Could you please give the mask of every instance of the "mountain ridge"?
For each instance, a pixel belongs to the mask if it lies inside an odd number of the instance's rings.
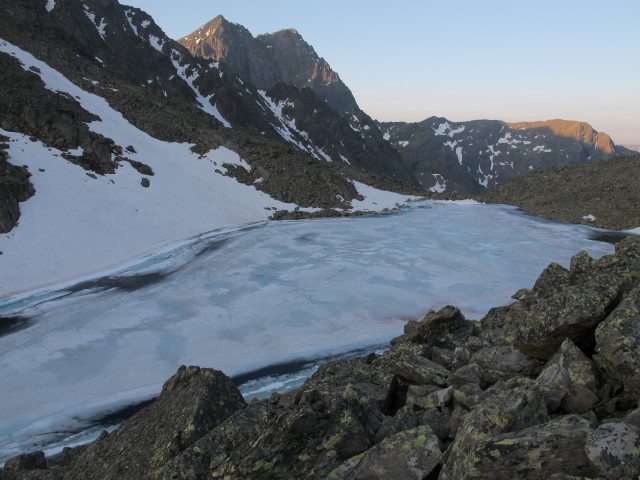
[[[255,37],[243,26],[227,21],[223,16],[219,15],[192,33],[178,40],[194,56],[228,63],[230,68],[259,88],[268,89],[278,83],[286,83],[300,88],[309,87],[338,111],[356,112],[360,110],[351,92],[323,58],[319,57],[313,48],[302,37],[297,30],[290,28],[271,33],[261,34]]]
[[[577,164],[631,153],[628,149],[615,145],[608,134],[595,131],[587,122],[553,119],[555,120],[510,123],[498,120],[476,120],[457,122],[434,116],[417,123],[393,122],[377,122],[385,137],[400,153],[409,169],[420,179],[423,187],[436,191],[457,191],[461,193],[477,193],[535,169]]]

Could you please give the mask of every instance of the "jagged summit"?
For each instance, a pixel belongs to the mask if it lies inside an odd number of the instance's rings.
[[[358,112],[360,110],[351,92],[338,75],[323,58],[319,57],[313,48],[307,43],[296,29],[290,28],[267,34],[262,34],[255,37],[244,27],[230,22],[220,15],[216,17],[189,35],[179,40],[194,56],[226,62],[232,70],[258,87],[266,90],[278,83],[286,83],[301,88],[308,87],[338,111]]]

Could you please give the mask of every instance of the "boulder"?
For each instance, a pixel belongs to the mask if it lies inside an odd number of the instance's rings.
[[[425,384],[446,387],[450,373],[447,369],[435,362],[423,357],[418,346],[410,344],[401,344],[383,353],[380,357],[379,364],[392,373],[412,382],[419,384]]]
[[[570,272],[564,267],[554,262],[544,269],[536,281],[532,289],[518,292],[514,297],[521,302],[527,304],[531,304],[535,300],[542,299],[550,296],[569,286],[570,282]]]
[[[596,331],[596,350],[599,355],[599,360],[606,372],[621,382],[627,392],[637,397],[640,396],[640,286],[636,286],[604,322],[599,325]]]
[[[477,352],[471,357],[470,361],[479,366],[483,373],[482,380],[487,384],[493,384],[499,381],[503,381],[520,375],[533,376],[537,375],[541,368],[542,363],[534,358],[530,358],[519,351],[508,345],[494,346],[485,348]]]
[[[476,322],[466,320],[464,316],[457,307],[447,306],[436,312],[432,311],[428,312],[420,322],[410,321],[404,328],[404,335],[393,340],[392,345],[397,343],[408,342],[453,350],[458,346],[463,343],[466,338],[477,333],[477,329]]]
[[[597,393],[600,386],[599,374],[593,362],[570,340],[566,339],[558,350],[550,359],[536,380],[543,387],[548,387],[543,391],[548,401],[548,405],[553,412],[562,405],[564,412],[581,414],[591,409],[599,400]]]
[[[158,471],[157,479],[231,478],[236,479],[323,478],[348,459],[366,452],[374,445],[377,433],[385,428],[392,432],[405,428],[406,424],[416,424],[419,420],[408,416],[395,422],[386,422],[395,411],[392,407],[397,381],[393,375],[379,366],[377,357],[371,356],[349,361],[332,362],[320,368],[298,391],[273,396],[267,400],[253,402],[213,430]]]
[[[587,347],[592,338],[593,330],[619,302],[626,284],[623,278],[610,274],[604,273],[580,284],[570,286],[544,299],[535,301],[528,307],[523,304],[519,304],[509,311],[508,321],[503,328],[506,335],[505,340],[510,343],[527,356],[547,360],[560,346],[565,339],[569,338],[578,345]]]
[[[332,472],[325,480],[348,480],[393,479],[422,480],[434,471],[438,465],[442,454],[439,439],[428,426],[421,426],[389,436],[363,454],[349,460]]]
[[[535,425],[525,429],[511,432],[478,434],[476,440],[459,446],[458,454],[449,458],[440,476],[440,480],[457,479],[516,480],[546,480],[552,475],[560,473],[570,475],[592,477],[600,477],[604,472],[593,466],[585,450],[585,444],[590,434],[590,423],[585,419],[576,415],[558,418],[539,425]]]
[[[440,479],[445,480],[462,478],[471,471],[474,463],[474,456],[478,451],[483,449],[487,440],[504,433],[515,432],[547,422],[549,418],[543,396],[533,380],[516,378],[509,381],[499,383],[482,393],[480,403],[462,419],[454,442],[447,453],[448,455]]]
[[[590,431],[585,446],[587,456],[592,466],[603,476],[612,480],[618,480],[626,476],[636,478],[640,473],[640,428],[624,423],[605,423]]]
[[[36,451],[27,454],[19,455],[8,460],[5,464],[3,470],[0,470],[0,479],[5,480],[20,480],[26,477],[35,477],[48,478],[47,472],[42,471],[47,468],[47,461],[43,451]]]
[[[183,366],[165,383],[158,399],[148,407],[140,411],[110,434],[104,434],[77,457],[65,474],[64,479],[82,479],[91,471],[91,478],[112,479],[138,479],[153,478],[153,472],[195,443],[201,437],[225,420],[234,412],[246,406],[243,398],[229,377],[217,370]]]

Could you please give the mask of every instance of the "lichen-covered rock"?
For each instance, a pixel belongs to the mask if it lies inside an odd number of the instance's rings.
[[[478,479],[495,480],[545,480],[555,473],[592,477],[600,476],[600,470],[592,466],[584,447],[590,431],[590,423],[582,417],[574,415],[557,418],[540,425],[532,426],[527,429],[504,433],[479,435],[477,440],[469,445],[457,455],[449,458],[440,476],[440,480]]]
[[[609,317],[599,325],[596,331],[596,349],[607,373],[616,378],[623,383],[626,390],[637,397],[640,396],[640,285],[631,291],[628,295]]]
[[[570,285],[570,272],[562,266],[554,262],[544,269],[536,281],[533,288],[520,295],[517,299],[524,303],[530,304],[535,300],[545,298],[558,292]]]
[[[408,344],[399,344],[396,347],[385,352],[380,356],[379,364],[385,368],[390,372],[412,382],[419,384],[437,385],[443,387],[447,386],[447,380],[450,374],[448,370],[442,366],[420,355],[420,349],[414,345]]]
[[[528,309],[513,309],[510,325],[505,328],[507,336],[518,350],[529,356],[546,360],[553,354],[567,337],[579,345],[584,344],[590,340],[589,335],[593,330],[619,302],[625,287],[625,281],[618,277],[603,274],[582,284],[570,286],[540,301],[534,302]]]
[[[231,380],[218,370],[182,366],[164,385],[161,393],[156,401],[136,414],[111,434],[104,434],[81,453],[64,475],[65,479],[86,479],[88,471],[92,478],[123,480],[153,478],[153,472],[192,445],[200,438],[246,404]]]
[[[477,333],[477,326],[475,322],[467,320],[457,307],[447,306],[436,312],[431,310],[420,322],[411,321],[405,326],[404,335],[392,340],[392,344],[404,342],[408,342],[453,350],[465,341],[468,337]]]
[[[470,361],[478,365],[481,369],[483,373],[482,381],[488,384],[493,384],[499,381],[503,381],[521,375],[534,376],[539,373],[541,366],[541,362],[525,355],[508,345],[503,345],[484,348],[477,352],[471,357]]]
[[[14,457],[6,462],[3,469],[0,472],[0,479],[5,480],[20,480],[28,476],[35,477],[41,475],[46,475],[46,472],[33,472],[36,471],[47,469],[47,461],[43,451],[37,451]]]
[[[349,460],[332,472],[325,480],[348,480],[391,479],[421,480],[428,476],[438,466],[441,455],[440,442],[438,438],[428,426],[422,426],[401,432],[386,438],[363,454]]]
[[[589,433],[585,446],[586,452],[592,466],[599,471],[600,475],[613,480],[618,480],[625,476],[637,477],[640,473],[640,428],[624,423],[607,423],[601,425]]]
[[[466,473],[473,465],[477,452],[488,439],[507,432],[517,432],[532,426],[547,422],[549,418],[543,396],[535,383],[528,379],[512,379],[511,381],[498,384],[484,392],[480,403],[469,413],[464,417],[458,429],[455,441],[448,452],[448,457],[440,478],[443,480],[465,478]]]
[[[444,407],[452,402],[454,397],[454,387],[450,386],[446,388],[439,389],[430,385],[410,385],[407,392],[406,403],[408,407],[426,410],[427,409]]]
[[[554,411],[562,405],[563,409],[566,413],[576,413],[581,414],[591,409],[599,400],[596,393],[600,387],[599,374],[593,362],[567,338],[558,350],[550,359],[536,380],[540,385],[547,388],[543,390],[550,409]]]
[[[298,402],[302,401],[314,391],[330,391],[336,388],[349,387],[355,394],[375,401],[380,409],[386,413],[394,409],[394,405],[397,401],[397,381],[392,373],[383,368],[379,364],[381,358],[373,353],[365,357],[356,358],[349,361],[334,361],[321,366],[298,392]]]
[[[375,356],[361,358],[351,362],[334,362],[323,367],[296,392],[274,396],[269,400],[253,402],[246,408],[239,411],[157,472],[158,479],[198,479],[202,478],[227,479],[323,478],[345,461],[370,449],[389,415],[393,412],[395,384],[394,376],[380,367]],[[401,420],[397,425],[386,424],[390,431],[403,427]],[[419,421],[407,418],[407,422]]]

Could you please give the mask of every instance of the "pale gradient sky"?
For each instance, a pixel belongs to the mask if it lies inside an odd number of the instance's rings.
[[[599,131],[609,133],[617,144],[640,144],[640,0],[510,0],[396,0],[392,1],[338,0],[307,1],[277,0],[121,0],[121,3],[138,7],[148,12],[171,38],[179,39],[221,13],[230,22],[242,24],[254,35],[273,32],[285,28],[295,28],[333,68],[352,91],[361,108],[373,117],[383,121],[419,121],[434,115],[457,121],[486,118],[510,121],[530,121],[557,118],[586,121]]]

